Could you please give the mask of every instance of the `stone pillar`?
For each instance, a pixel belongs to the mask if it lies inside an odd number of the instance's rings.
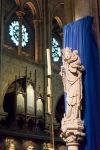
[[[74,0],[74,8],[75,6],[74,10],[75,8],[74,12],[75,14],[74,13],[75,19],[76,20],[82,18],[86,16],[91,16],[91,5],[90,0]]]
[[[74,13],[73,1],[71,0],[64,0],[64,12],[65,18],[64,16],[65,20],[65,24],[66,24],[73,21]]]
[[[40,34],[40,20],[33,20],[33,23],[35,31],[35,62],[37,62],[38,63],[40,59],[40,55],[39,57],[40,51],[40,44],[39,46],[40,40],[40,36],[39,38]]]
[[[81,119],[69,120],[68,120],[67,116],[63,116],[65,117],[62,119],[61,131],[61,135],[60,133],[61,138],[65,141],[68,147],[68,150],[78,150],[78,148],[80,141],[82,141],[85,136],[84,129],[84,123]]]
[[[1,13],[1,17],[0,32],[1,37],[0,40],[0,120],[5,118],[7,114],[8,113],[4,112],[3,107],[3,90],[4,86],[3,79],[4,74],[3,73],[4,69],[3,65],[4,67],[4,64],[3,55],[4,57],[3,52],[4,38],[4,2],[5,1],[1,0],[1,4],[0,2],[1,6],[0,7]]]
[[[68,150],[78,150],[78,145],[69,145],[68,148]]]
[[[19,23],[19,37],[18,50],[18,55],[22,54],[21,53],[22,45],[22,22],[24,14],[24,12],[19,10],[17,12],[16,10],[17,17],[18,15]]]
[[[100,18],[99,20],[100,16],[100,1],[96,0],[94,0],[96,1],[92,0],[92,14],[94,17],[93,25],[93,29],[95,32],[95,34],[98,46],[99,50],[99,59],[100,57]]]
[[[75,20],[79,19],[83,17],[92,15],[91,12],[91,7],[92,9],[91,5],[91,1],[89,0],[64,0],[64,6],[65,20],[65,24],[69,23]]]

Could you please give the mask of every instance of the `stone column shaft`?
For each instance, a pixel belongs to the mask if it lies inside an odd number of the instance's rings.
[[[73,16],[74,13],[73,2],[72,0],[64,0],[64,8],[65,20],[65,24],[66,24],[73,21],[74,14]]]
[[[0,5],[1,14],[1,20],[0,29],[0,33],[1,37],[0,38],[0,120],[4,118],[6,118],[4,117],[8,114],[5,112],[4,113],[3,107],[4,97],[3,93],[4,95],[3,91],[4,93],[4,81],[3,83],[4,79],[3,76],[4,78],[4,73],[3,75],[4,71],[4,67],[1,66],[4,66],[3,56],[4,58],[3,52],[4,38],[4,6],[3,8],[4,4],[4,2],[5,1],[1,0],[1,4],[0,2],[1,6]]]
[[[86,16],[91,16],[91,5],[90,0],[74,0],[74,8],[75,10],[74,11],[75,15],[74,13],[75,20],[79,19]]]
[[[33,20],[33,22],[35,30],[35,62],[39,62],[39,57],[40,43],[40,39],[39,35],[40,27],[40,20]]]
[[[69,23],[75,20],[79,19],[83,17],[92,15],[91,10],[91,1],[89,0],[64,0],[64,6],[65,20],[65,24]]]
[[[22,11],[17,11],[16,13],[18,17],[19,21],[19,37],[18,50],[18,55],[20,55],[22,47],[22,22],[24,14],[24,12]]]
[[[70,145],[69,147],[68,145],[68,150],[78,150],[78,145]]]

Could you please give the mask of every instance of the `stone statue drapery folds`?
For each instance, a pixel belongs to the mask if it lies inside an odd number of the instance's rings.
[[[61,70],[60,74],[62,77],[64,88],[64,92],[65,92],[67,96],[65,100],[66,104],[66,115],[67,119],[73,119],[80,118],[81,103],[82,95],[82,72],[84,69],[83,64],[82,66],[81,61],[78,55],[78,51],[77,50],[73,50],[73,52],[71,48],[65,48],[67,49],[63,49],[62,52],[63,65],[61,66]]]
[[[62,50],[62,55],[63,65],[61,66],[61,70],[60,74],[62,77],[62,79],[64,87],[64,93],[68,96],[65,96],[65,109],[66,111],[64,117],[62,118],[61,125],[61,133],[60,135],[67,144],[71,150],[73,149],[73,145],[77,150],[78,148],[79,141],[81,141],[85,135],[84,130],[84,123],[81,119],[82,97],[82,73],[84,70],[84,68],[82,64],[77,50],[72,50],[71,48],[67,48]]]

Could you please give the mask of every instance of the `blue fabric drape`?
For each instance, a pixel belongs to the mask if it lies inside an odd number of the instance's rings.
[[[80,150],[100,150],[100,129],[99,131],[100,125],[100,116],[99,118],[100,112],[100,104],[99,85],[99,62],[98,51],[94,38],[92,26],[93,21],[93,17],[88,16],[76,21],[71,23],[67,25],[65,25],[64,30],[64,48],[69,47],[73,49],[73,50],[77,49],[83,65],[84,65],[85,69],[83,85],[84,90],[83,91],[83,111],[84,115],[83,118],[85,123],[86,131],[86,142],[82,144],[81,145]]]

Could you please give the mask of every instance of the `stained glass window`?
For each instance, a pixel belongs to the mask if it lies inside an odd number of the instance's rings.
[[[16,46],[18,46],[19,40],[19,22],[18,21],[14,21],[10,23],[12,24],[9,25],[9,34],[11,38],[11,39]],[[23,24],[22,27],[22,47],[25,47],[27,44],[29,40],[29,36],[27,30],[27,29]]]
[[[61,48],[59,43],[56,38],[53,37],[52,40],[52,58],[54,62],[58,62],[60,60],[61,56]]]

